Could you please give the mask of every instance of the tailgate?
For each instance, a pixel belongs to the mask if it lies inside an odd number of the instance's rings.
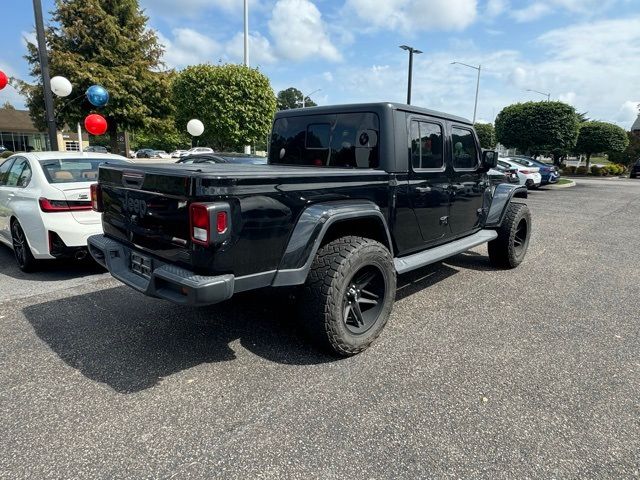
[[[139,247],[167,260],[190,264],[190,249],[188,199],[192,190],[192,180],[188,171],[181,170],[165,169],[157,171],[144,169],[101,166],[99,179],[102,189],[103,209],[103,227],[105,234],[114,238]]]

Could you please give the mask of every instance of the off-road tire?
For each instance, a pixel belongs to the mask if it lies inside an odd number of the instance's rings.
[[[507,211],[500,227],[497,229],[498,237],[488,243],[488,251],[491,264],[495,267],[509,269],[517,267],[524,260],[530,239],[531,231],[531,215],[527,205],[519,203],[510,203],[507,207]]]
[[[299,306],[305,329],[311,340],[322,348],[341,356],[351,356],[365,350],[378,336],[387,322],[395,299],[396,287],[396,276],[392,255],[384,245],[371,239],[354,236],[347,236],[335,240],[321,247],[317,253],[300,297]],[[373,308],[379,309],[379,313],[370,315],[371,326],[364,332],[355,334],[349,329],[358,328],[348,325],[349,314],[345,313],[345,308],[355,314],[350,308],[349,292],[356,281],[356,277],[363,271],[369,271],[377,275],[377,285],[384,284],[384,292],[378,290],[378,300],[382,304]],[[363,314],[360,310],[360,320]]]
[[[38,267],[38,262],[34,257],[32,253],[25,234],[18,220],[13,220],[11,223],[11,230],[14,255],[19,268],[26,273],[34,272]]]

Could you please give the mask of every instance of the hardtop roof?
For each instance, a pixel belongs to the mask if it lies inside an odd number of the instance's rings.
[[[370,111],[380,114],[397,110],[440,118],[468,125],[472,125],[471,121],[465,118],[438,111],[415,106],[391,102],[374,102],[372,103],[342,104],[300,108],[295,109],[281,110],[276,113],[276,119],[278,118],[336,113],[348,113]]]

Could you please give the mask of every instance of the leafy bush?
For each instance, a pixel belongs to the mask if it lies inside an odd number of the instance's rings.
[[[3,152],[0,154],[0,158],[7,158],[12,155],[14,154],[14,152],[7,150]]]
[[[599,166],[595,165],[592,165],[590,169],[592,175],[597,176],[601,176],[605,173],[603,171],[604,169]]]
[[[589,172],[588,171],[586,166],[580,166],[576,169],[575,173],[581,175],[585,175]]]
[[[572,175],[576,173],[576,167],[574,166],[565,166],[565,168],[563,168],[563,174],[568,174]]]
[[[601,174],[602,176],[606,176],[613,172],[612,171],[610,167],[611,166],[605,166],[601,167]]]

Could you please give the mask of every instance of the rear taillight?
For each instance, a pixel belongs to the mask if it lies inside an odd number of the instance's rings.
[[[222,243],[229,237],[231,227],[230,204],[222,202],[217,202],[213,203],[194,203],[189,206],[190,226],[190,235],[193,243],[203,245],[209,245]]]
[[[91,207],[94,211],[99,212],[103,212],[102,197],[102,192],[100,184],[96,183],[90,186],[91,198]]]
[[[221,212],[217,212],[216,223],[217,229],[217,233],[219,234],[225,234],[228,228],[228,215],[226,211],[219,211]]]
[[[80,201],[70,201],[52,200],[41,197],[39,199],[39,203],[40,209],[44,212],[48,213],[59,212],[78,211],[82,211],[91,210],[92,207],[90,202]]]
[[[203,204],[195,203],[190,206],[191,241],[203,245],[208,245],[210,240],[210,216],[208,207]]]

